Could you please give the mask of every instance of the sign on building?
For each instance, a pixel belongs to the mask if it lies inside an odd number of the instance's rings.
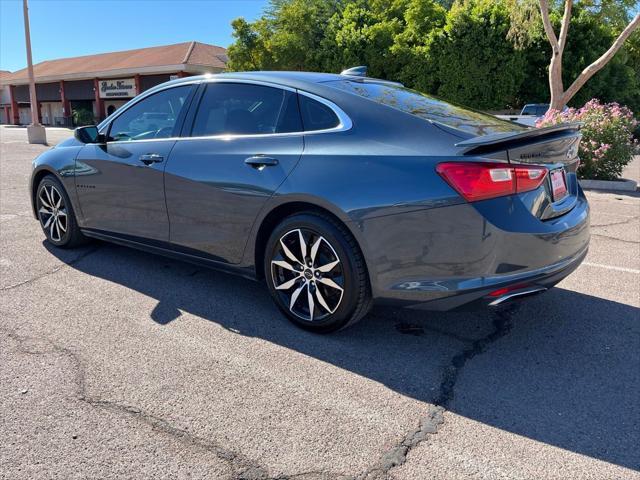
[[[134,78],[130,78],[126,79],[99,80],[99,92],[100,98],[130,98],[137,95],[136,87]]]

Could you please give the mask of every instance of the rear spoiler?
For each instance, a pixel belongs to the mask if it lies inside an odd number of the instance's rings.
[[[536,140],[545,140],[573,134],[578,134],[583,125],[581,122],[571,122],[540,128],[532,128],[514,133],[500,133],[475,137],[456,143],[455,146],[462,148],[465,154],[472,151],[476,152],[480,151],[485,152],[490,151],[501,150],[529,143]]]

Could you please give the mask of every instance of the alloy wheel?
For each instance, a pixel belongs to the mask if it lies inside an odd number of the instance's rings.
[[[62,195],[55,186],[48,184],[44,184],[41,188],[38,194],[38,213],[41,224],[43,228],[53,242],[60,242],[67,232],[68,226],[68,216],[66,206]]]
[[[301,319],[311,322],[323,320],[335,312],[340,305],[344,294],[344,273],[342,264],[334,248],[324,237],[309,229],[299,228],[287,232],[280,238],[271,261],[271,271],[274,288],[289,311]]]

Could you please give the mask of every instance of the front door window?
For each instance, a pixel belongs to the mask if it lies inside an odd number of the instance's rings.
[[[174,131],[179,114],[191,90],[191,84],[164,90],[148,97],[127,109],[112,122],[109,132],[109,141],[128,141],[167,138],[178,136]]]

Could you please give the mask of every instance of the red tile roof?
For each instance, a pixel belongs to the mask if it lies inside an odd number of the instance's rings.
[[[227,61],[226,50],[222,47],[196,42],[185,42],[171,45],[146,48],[46,61],[34,65],[34,73],[37,81],[54,81],[60,79],[70,79],[93,78],[97,76],[107,77],[135,73],[164,73],[167,67],[185,66],[185,70],[194,72],[205,71],[220,71],[224,69]],[[0,77],[3,83],[23,83],[28,80],[26,68]]]

